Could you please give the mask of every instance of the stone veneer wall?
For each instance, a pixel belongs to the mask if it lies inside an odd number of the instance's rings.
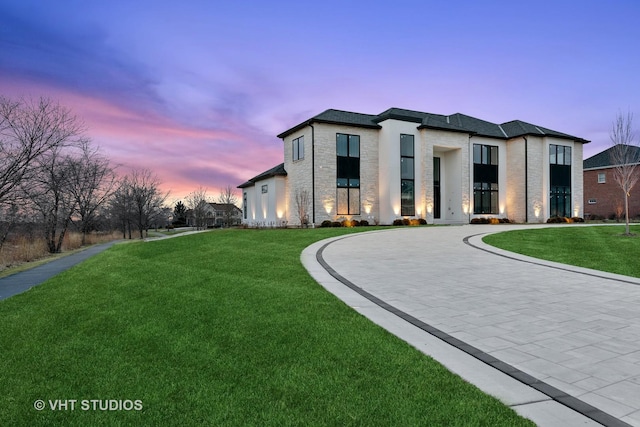
[[[572,179],[573,190],[572,188],[573,210],[574,216],[584,217],[584,186],[583,182],[584,178],[583,170],[582,166],[583,162],[583,144],[579,143],[573,143],[572,156],[572,170],[573,174]]]
[[[295,198],[296,190],[306,190],[312,195],[312,138],[315,137],[315,225],[325,220],[333,221],[346,217],[390,224],[397,216],[392,210],[399,201],[399,133],[414,134],[416,143],[415,175],[416,185],[416,217],[424,217],[429,223],[433,223],[433,157],[438,154],[442,160],[442,220],[463,222],[472,217],[473,193],[472,172],[473,168],[471,146],[475,143],[500,146],[500,164],[507,163],[500,177],[500,204],[504,206],[504,216],[518,222],[544,222],[549,217],[549,144],[573,146],[572,207],[581,217],[584,213],[582,163],[582,144],[548,137],[527,136],[528,168],[528,197],[525,215],[525,143],[523,137],[505,141],[481,137],[469,138],[469,134],[427,129],[416,130],[418,124],[392,120],[380,130],[350,126],[315,123],[313,136],[312,128],[308,126],[284,138],[285,169],[288,174],[285,187],[284,208],[278,206],[289,225],[299,225]],[[336,211],[336,133],[360,135],[360,215],[338,215]],[[292,161],[292,140],[304,135],[305,156],[303,160]],[[390,170],[380,175],[384,169],[395,167],[396,156],[398,171]],[[310,203],[309,220],[313,217]],[[380,149],[386,154],[382,158]]]
[[[549,152],[548,145],[543,137],[528,136],[528,189],[527,212],[529,222],[545,222],[548,217],[549,201]]]
[[[506,216],[511,220],[518,222],[524,222],[525,218],[525,194],[524,190],[525,186],[525,142],[523,138],[508,140],[506,149],[507,151],[507,175],[506,198],[507,203]]]
[[[315,224],[319,225],[324,220],[334,221],[340,218],[348,216],[352,219],[366,219],[373,223],[373,217],[379,218],[378,177],[378,130],[350,126],[315,123],[313,135],[315,139]],[[336,133],[360,135],[360,215],[338,215],[336,201],[337,192],[336,179],[337,168],[336,147]],[[299,225],[295,200],[296,190],[307,190],[312,196],[312,128],[308,126],[284,139],[285,169],[288,174],[288,181],[286,197],[288,208],[288,220],[290,225]],[[305,159],[293,162],[292,157],[292,140],[304,134],[305,144]],[[311,206],[309,206],[309,218],[312,219]]]

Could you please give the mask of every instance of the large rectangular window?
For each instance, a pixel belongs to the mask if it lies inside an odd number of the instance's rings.
[[[401,178],[401,216],[411,216],[415,215],[415,167],[414,144],[414,136],[410,135],[400,134],[400,156]]]
[[[498,147],[494,146],[478,144],[474,144],[473,149],[474,171],[473,170],[474,188],[474,214],[499,214],[498,205],[499,196],[498,187]]]
[[[350,135],[337,133],[336,138],[337,170],[337,215],[360,215],[360,137],[357,135]]]
[[[550,178],[550,216],[567,217],[571,217],[571,164],[572,152],[571,147],[551,144],[549,148]]]
[[[297,138],[292,141],[292,157],[293,161],[301,160],[304,159],[304,136],[300,136],[302,137]]]

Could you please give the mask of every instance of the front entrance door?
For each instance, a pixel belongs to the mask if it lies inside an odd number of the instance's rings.
[[[433,213],[434,215],[434,219],[441,219],[441,193],[440,184],[441,180],[440,161],[440,157],[433,157],[433,183],[434,205],[434,209]]]

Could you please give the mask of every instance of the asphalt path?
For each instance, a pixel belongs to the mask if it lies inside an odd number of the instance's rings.
[[[81,251],[65,256],[56,259],[28,270],[13,274],[0,279],[0,300],[2,300],[26,291],[33,287],[38,285],[58,274],[93,256],[102,252],[114,245],[117,241],[113,241],[107,243],[95,245]]]

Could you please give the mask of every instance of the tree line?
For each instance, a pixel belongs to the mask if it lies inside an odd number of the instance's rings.
[[[86,135],[86,127],[69,109],[48,98],[14,100],[0,95],[0,249],[13,230],[22,225],[36,225],[50,253],[60,252],[65,235],[71,226],[81,232],[83,245],[88,232],[120,229],[124,237],[132,238],[134,233],[142,238],[147,229],[168,222],[167,211],[163,206],[168,195],[160,191],[158,178],[149,170],[135,170],[120,178],[110,162]]]

